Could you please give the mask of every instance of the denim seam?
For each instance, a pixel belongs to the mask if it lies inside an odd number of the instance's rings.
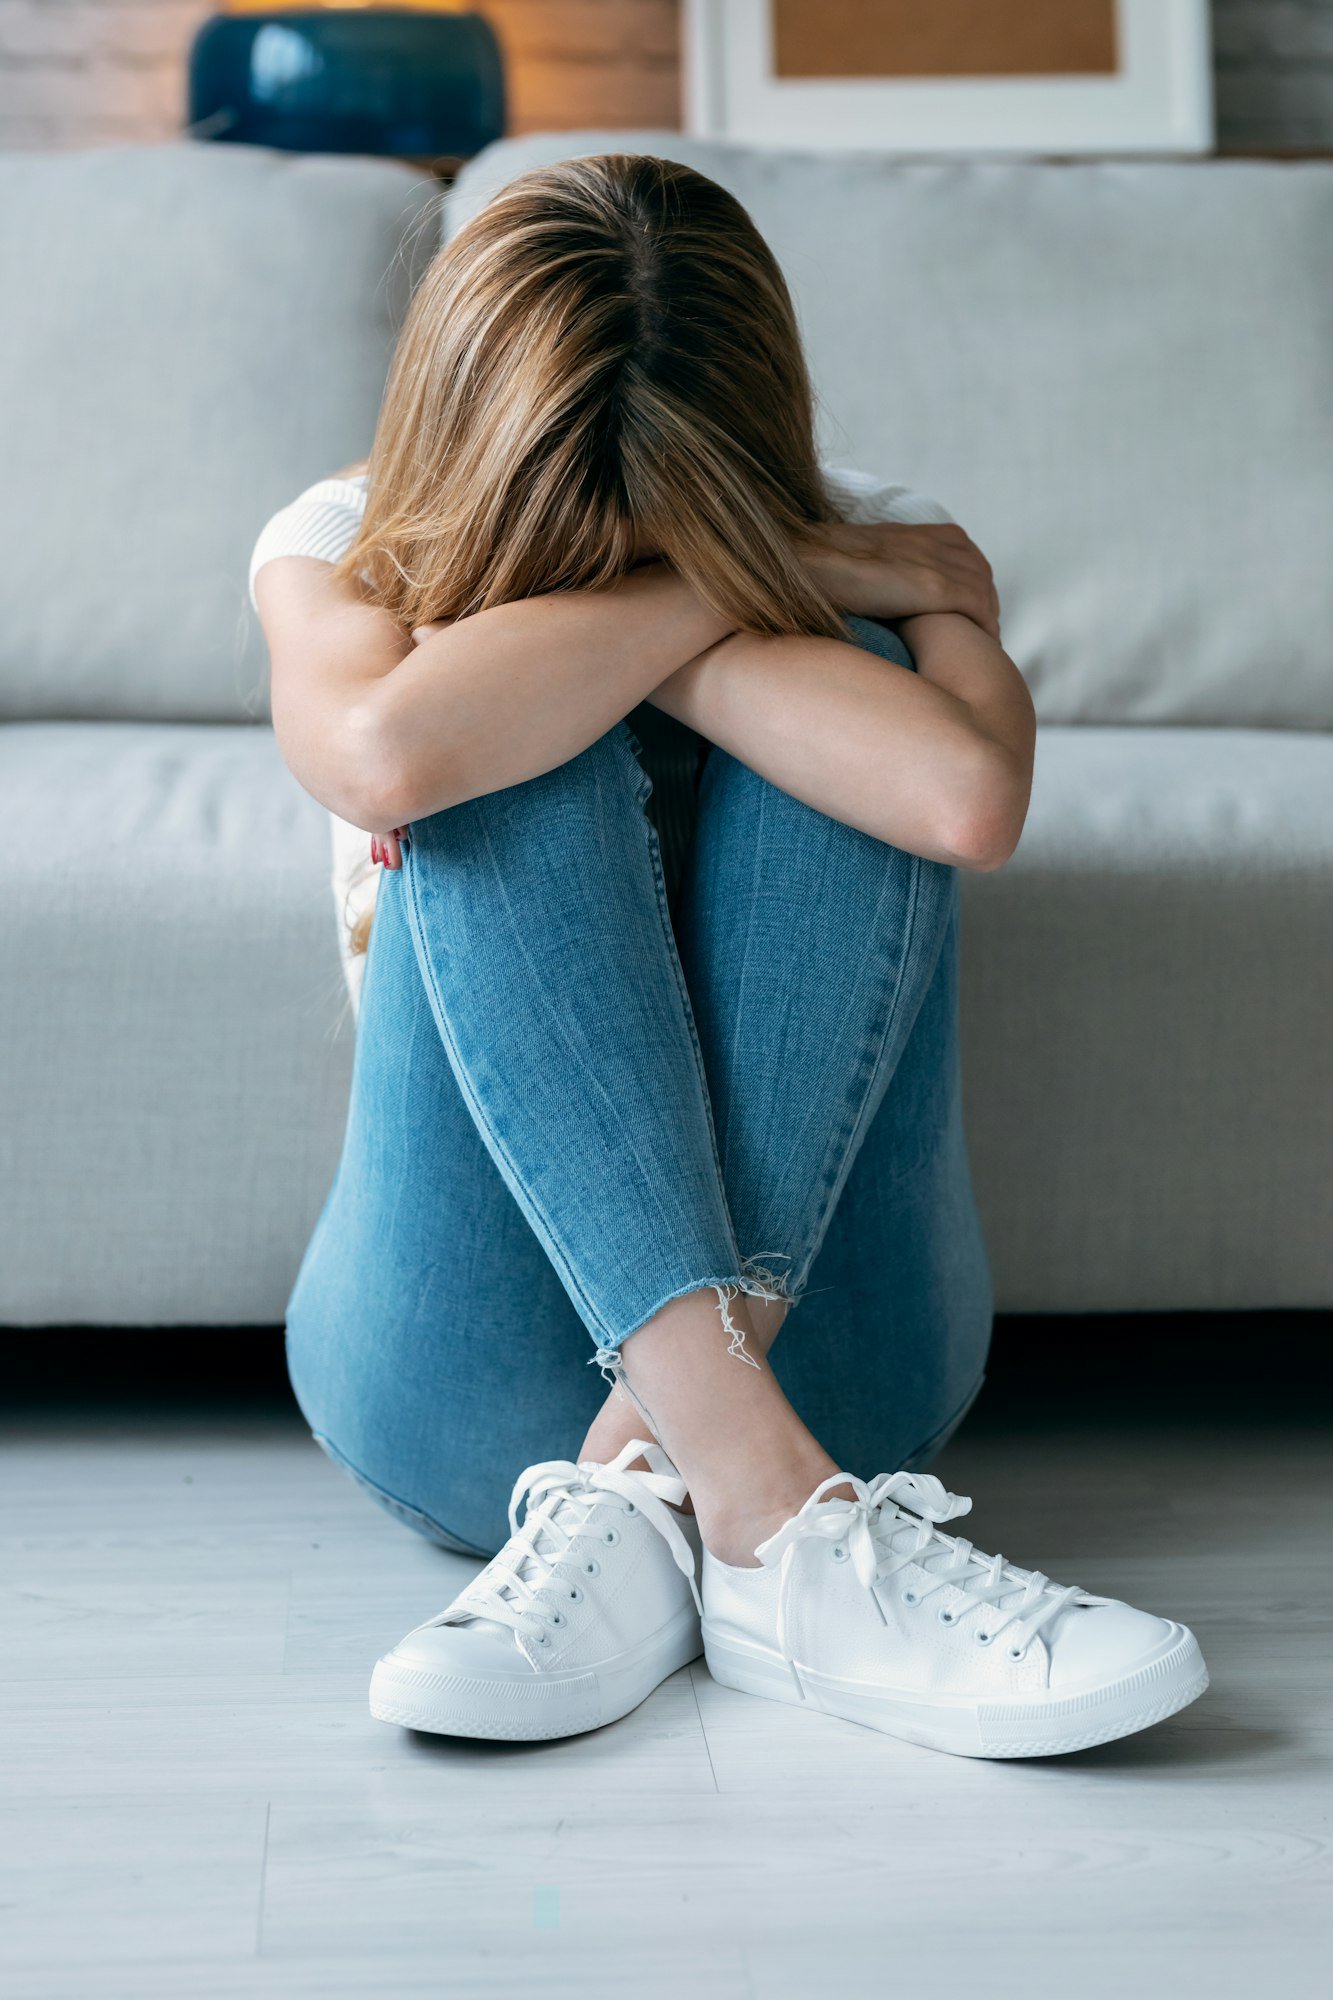
[[[688,1282],[668,1293],[611,1344],[597,1343],[596,1361],[608,1363],[618,1358],[620,1345],[666,1305],[693,1292],[711,1288],[717,1293],[724,1329],[735,1334],[729,1323],[727,1293],[733,1290],[748,1293],[763,1289],[759,1280],[750,1274],[747,1260],[742,1258],[731,1221],[706,1071],[692,1003],[681,963],[671,920],[657,831],[645,809],[642,822],[666,953],[676,985],[693,1056],[709,1135],[711,1152],[722,1208],[731,1236],[731,1248],[735,1254],[735,1275]],[[634,760],[639,783],[636,799],[642,809],[652,793],[652,780],[640,761],[638,740],[626,722],[619,725]]]
[[[656,834],[656,827],[645,812],[642,818],[656,899],[656,913],[662,925],[662,935],[681,1001],[681,1008],[695,1057],[695,1063],[709,1127],[709,1141],[713,1147],[713,1165],[727,1218],[731,1225],[731,1209],[727,1203],[727,1179],[723,1173],[723,1155],[717,1143],[717,1125],[713,1116],[713,1095],[709,1090],[709,1079],[695,1015],[695,1008],[677,945],[677,933],[671,921],[671,901],[667,895],[667,876],[662,869],[662,845]],[[641,765],[637,768],[643,783],[637,799],[641,807],[652,794],[652,782]],[[620,724],[632,747],[638,740],[627,724]],[[741,1262],[741,1248],[733,1225],[733,1247],[737,1253],[737,1262]]]
[[[818,1210],[809,1233],[809,1241],[790,1291],[797,1300],[804,1288],[829,1219],[845,1185],[857,1136],[865,1123],[867,1110],[890,1045],[892,1030],[901,1010],[902,975],[916,931],[923,863],[919,857],[912,856],[910,896],[894,972],[889,975],[892,982],[892,997],[878,1033],[878,1047],[851,1123],[844,1126],[837,1172]]]
[[[692,1292],[710,1288],[716,1291],[724,1329],[736,1337],[729,1320],[728,1293],[763,1291],[762,1283],[749,1274],[747,1260],[742,1258],[730,1215],[706,1070],[691,999],[680,960],[661,861],[660,838],[645,805],[654,792],[653,780],[642,762],[642,747],[627,720],[617,726],[620,739],[631,755],[636,781],[635,801],[639,805],[666,956],[672,971],[692,1052],[708,1132],[717,1190],[735,1261],[737,1276],[686,1283],[669,1293],[629,1329],[614,1338],[614,1346],[598,1342],[594,1360],[604,1362],[618,1356],[620,1346],[663,1306]]]
[[[512,1192],[523,1199],[538,1218],[546,1253],[587,1317],[594,1321],[596,1328],[614,1340],[615,1335],[573,1271],[542,1208],[522,1182],[511,1157],[474,1090],[448,1024],[434,968],[426,948],[424,921],[419,903],[415,870],[412,865],[412,848],[410,843],[404,861],[410,916],[417,958],[426,984],[436,1022],[453,1070],[477,1126],[486,1134]]]
[[[681,964],[670,915],[657,833],[645,812],[644,823],[658,906],[668,956],[679,995],[692,1050],[709,1132],[712,1157],[724,1211],[732,1231],[732,1247],[736,1249],[738,1264],[741,1260],[726,1198],[725,1183],[707,1076],[691,1000]]]

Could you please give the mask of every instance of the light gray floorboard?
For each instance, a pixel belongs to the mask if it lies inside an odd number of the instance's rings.
[[[614,1729],[556,1745],[487,1747],[416,1738],[369,1721],[366,1674],[380,1648],[446,1600],[472,1565],[419,1542],[364,1501],[293,1427],[277,1422],[63,1428],[39,1421],[8,1434],[0,1465],[0,1983],[25,2000],[507,1994],[790,2000],[921,1988],[938,1995],[1066,1990],[1081,2000],[1194,1994],[1250,2000],[1259,1984],[1292,2000],[1329,1992],[1333,1930],[1333,1619],[1327,1437],[1312,1429],[964,1436],[937,1468],[954,1489],[973,1492],[978,1543],[1190,1621],[1200,1633],[1215,1685],[1197,1707],[1146,1735],[1066,1759],[992,1765],[950,1758],[717,1688],[697,1664]]]

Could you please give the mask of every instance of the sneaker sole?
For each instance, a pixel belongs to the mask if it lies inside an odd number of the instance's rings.
[[[540,1673],[526,1678],[496,1678],[435,1672],[409,1664],[392,1651],[376,1663],[370,1687],[370,1713],[374,1719],[429,1733],[502,1741],[546,1741],[599,1728],[631,1712],[670,1675],[699,1657],[702,1649],[698,1617],[690,1607],[633,1650],[581,1671]]]
[[[711,1636],[704,1624],[705,1651],[710,1674],[725,1687],[836,1716],[922,1746],[957,1755],[992,1759],[1040,1757],[1070,1753],[1133,1734],[1158,1723],[1192,1703],[1208,1688],[1208,1673],[1193,1633],[1176,1623],[1158,1653],[1118,1680],[1065,1695],[1022,1700],[978,1701],[965,1697],[871,1692],[866,1686],[790,1666],[775,1653],[735,1638]]]

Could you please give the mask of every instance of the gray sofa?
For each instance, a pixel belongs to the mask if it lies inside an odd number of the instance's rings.
[[[966,884],[964,1060],[974,1161],[1003,1308],[1041,1311],[1327,1305],[1333,1298],[1329,1001],[1333,983],[1333,385],[1333,166],[911,164],[746,152],[660,134],[566,135],[501,144],[469,167],[451,199],[457,217],[526,164],[579,151],[643,147],[692,160],[738,190],[785,263],[807,331],[829,454],[940,496],[994,557],[1007,609],[1006,639],[1031,679],[1044,723],[1030,827],[1010,867]],[[264,718],[262,642],[244,600],[245,561],[259,524],[304,484],[365,451],[398,316],[435,239],[434,188],[397,165],[185,145],[0,162],[0,546],[0,803],[7,884],[0,965],[0,1322],[233,1325],[276,1321],[336,1158],[352,1043],[328,887],[326,821],[283,772]]]

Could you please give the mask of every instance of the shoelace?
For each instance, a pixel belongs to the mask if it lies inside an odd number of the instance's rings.
[[[510,1540],[436,1622],[444,1625],[468,1618],[488,1619],[520,1631],[536,1620],[561,1625],[565,1614],[548,1612],[537,1600],[551,1585],[566,1588],[557,1571],[568,1561],[576,1541],[588,1534],[592,1512],[609,1502],[624,1514],[638,1513],[665,1540],[675,1562],[689,1582],[696,1606],[701,1609],[693,1552],[670,1508],[685,1498],[685,1484],[661,1448],[637,1439],[626,1445],[615,1460],[603,1466],[551,1460],[528,1468],[514,1487],[509,1508]],[[629,1465],[641,1458],[648,1462],[649,1472],[629,1471]],[[520,1529],[519,1509],[527,1500],[526,1516]]]
[[[934,1475],[901,1472],[880,1475],[868,1484],[840,1472],[823,1481],[798,1513],[756,1551],[765,1567],[780,1567],[777,1638],[789,1666],[793,1658],[787,1643],[787,1621],[794,1554],[801,1544],[814,1539],[842,1547],[882,1618],[886,1618],[876,1590],[905,1567],[915,1564],[926,1579],[903,1597],[911,1605],[952,1584],[967,1595],[967,1604],[940,1611],[941,1622],[952,1625],[985,1605],[998,1612],[976,1636],[989,1645],[1001,1631],[1010,1630],[1010,1657],[1021,1659],[1030,1640],[1074,1599],[1084,1594],[1078,1586],[1059,1587],[1041,1572],[1017,1569],[998,1554],[988,1558],[964,1539],[939,1533],[939,1524],[970,1512],[971,1498],[951,1494]],[[823,1498],[836,1487],[851,1487],[856,1500],[836,1506]],[[948,1559],[939,1567],[926,1566],[942,1555]]]

